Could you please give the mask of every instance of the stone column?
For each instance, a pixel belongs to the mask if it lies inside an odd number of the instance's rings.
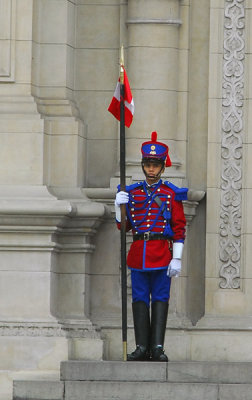
[[[142,1],[128,0],[128,14],[127,18],[128,32],[127,69],[133,91],[136,111],[133,125],[127,132],[127,155],[128,171],[139,169],[140,151],[141,143],[145,140],[149,140],[152,131],[158,131],[158,139],[168,144],[171,148],[171,155],[174,162],[175,160],[174,140],[176,139],[178,120],[177,116],[178,88],[179,48],[179,27],[181,23],[179,16],[180,4],[178,0]]]
[[[73,187],[85,185],[86,141],[86,133],[84,124],[79,117],[79,111],[74,101],[75,47],[75,25],[76,5],[69,0],[49,1],[35,0],[33,14],[33,44],[32,75],[32,93],[36,99],[38,110],[45,120],[44,151],[44,182],[49,186],[60,186]]]
[[[39,185],[43,184],[43,123],[37,110],[36,104],[31,94],[31,80],[32,32],[31,26],[32,16],[32,2],[27,0],[21,2],[17,0],[1,0],[0,27],[0,83],[1,87],[0,96],[0,108],[1,118],[0,131],[1,139],[0,154],[2,162],[0,174],[0,184],[24,185],[22,184]],[[22,15],[22,18],[17,18],[18,15]]]
[[[53,258],[51,280],[51,312],[60,322],[67,337],[71,338],[69,352],[70,357],[102,357],[102,343],[99,339],[89,319],[89,258],[94,249],[91,240],[96,231],[105,210],[103,206],[92,204],[86,197],[79,188],[85,186],[86,172],[86,132],[84,124],[79,115],[79,111],[74,99],[74,91],[76,32],[76,20],[77,8],[76,3],[68,0],[35,0],[33,14],[33,58],[32,91],[37,103],[39,111],[44,120],[44,182],[49,187],[50,193],[59,199],[68,201],[74,209],[69,221],[64,221],[61,231],[56,231],[54,237],[59,247],[57,253]],[[87,333],[87,339],[98,339],[98,350],[93,346],[94,354],[89,354],[89,345],[85,339]]]

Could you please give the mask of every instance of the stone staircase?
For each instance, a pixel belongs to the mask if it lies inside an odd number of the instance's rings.
[[[14,381],[13,400],[252,400],[252,362],[176,362],[162,363],[140,362],[104,361],[67,361],[61,363],[61,381]]]

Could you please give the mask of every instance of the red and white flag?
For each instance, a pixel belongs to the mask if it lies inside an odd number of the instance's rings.
[[[124,89],[125,111],[125,125],[129,128],[131,124],[133,119],[134,111],[134,101],[132,96],[130,87],[127,75],[125,69],[124,70]],[[119,78],[112,100],[108,108],[108,111],[112,113],[116,119],[120,121],[120,78]]]

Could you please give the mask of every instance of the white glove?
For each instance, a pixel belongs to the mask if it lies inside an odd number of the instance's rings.
[[[173,245],[173,257],[169,264],[167,272],[167,276],[172,277],[178,277],[181,271],[181,261],[183,250],[183,246],[185,245],[181,242],[174,242]]]
[[[117,193],[116,196],[115,202],[115,206],[121,206],[119,205],[124,204],[128,203],[129,199],[129,194],[127,192],[121,191]]]
[[[178,277],[181,271],[181,259],[179,259],[173,258],[170,262],[167,272],[167,276],[172,277]]]
[[[115,208],[116,220],[117,222],[121,222],[121,212],[120,205],[123,204],[127,204],[129,200],[129,194],[127,192],[121,191],[116,194],[115,204]]]

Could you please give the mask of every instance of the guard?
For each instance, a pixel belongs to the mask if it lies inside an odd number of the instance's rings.
[[[131,271],[132,293],[132,306],[136,347],[135,351],[127,356],[127,361],[162,361],[167,362],[168,358],[164,352],[164,343],[170,293],[171,277],[179,275],[181,270],[181,260],[185,236],[185,230],[186,222],[184,214],[182,201],[187,199],[187,188],[179,188],[167,181],[163,182],[161,176],[165,168],[171,166],[168,145],[157,141],[157,132],[152,132],[151,141],[143,143],[141,148],[142,156],[142,168],[146,179],[126,187],[126,191],[118,191],[115,201],[115,208],[117,225],[120,230],[121,215],[120,204],[126,204],[127,219],[126,224],[126,231],[132,230],[133,240],[127,258],[127,264]],[[151,318],[150,315],[150,303],[151,305]]]

